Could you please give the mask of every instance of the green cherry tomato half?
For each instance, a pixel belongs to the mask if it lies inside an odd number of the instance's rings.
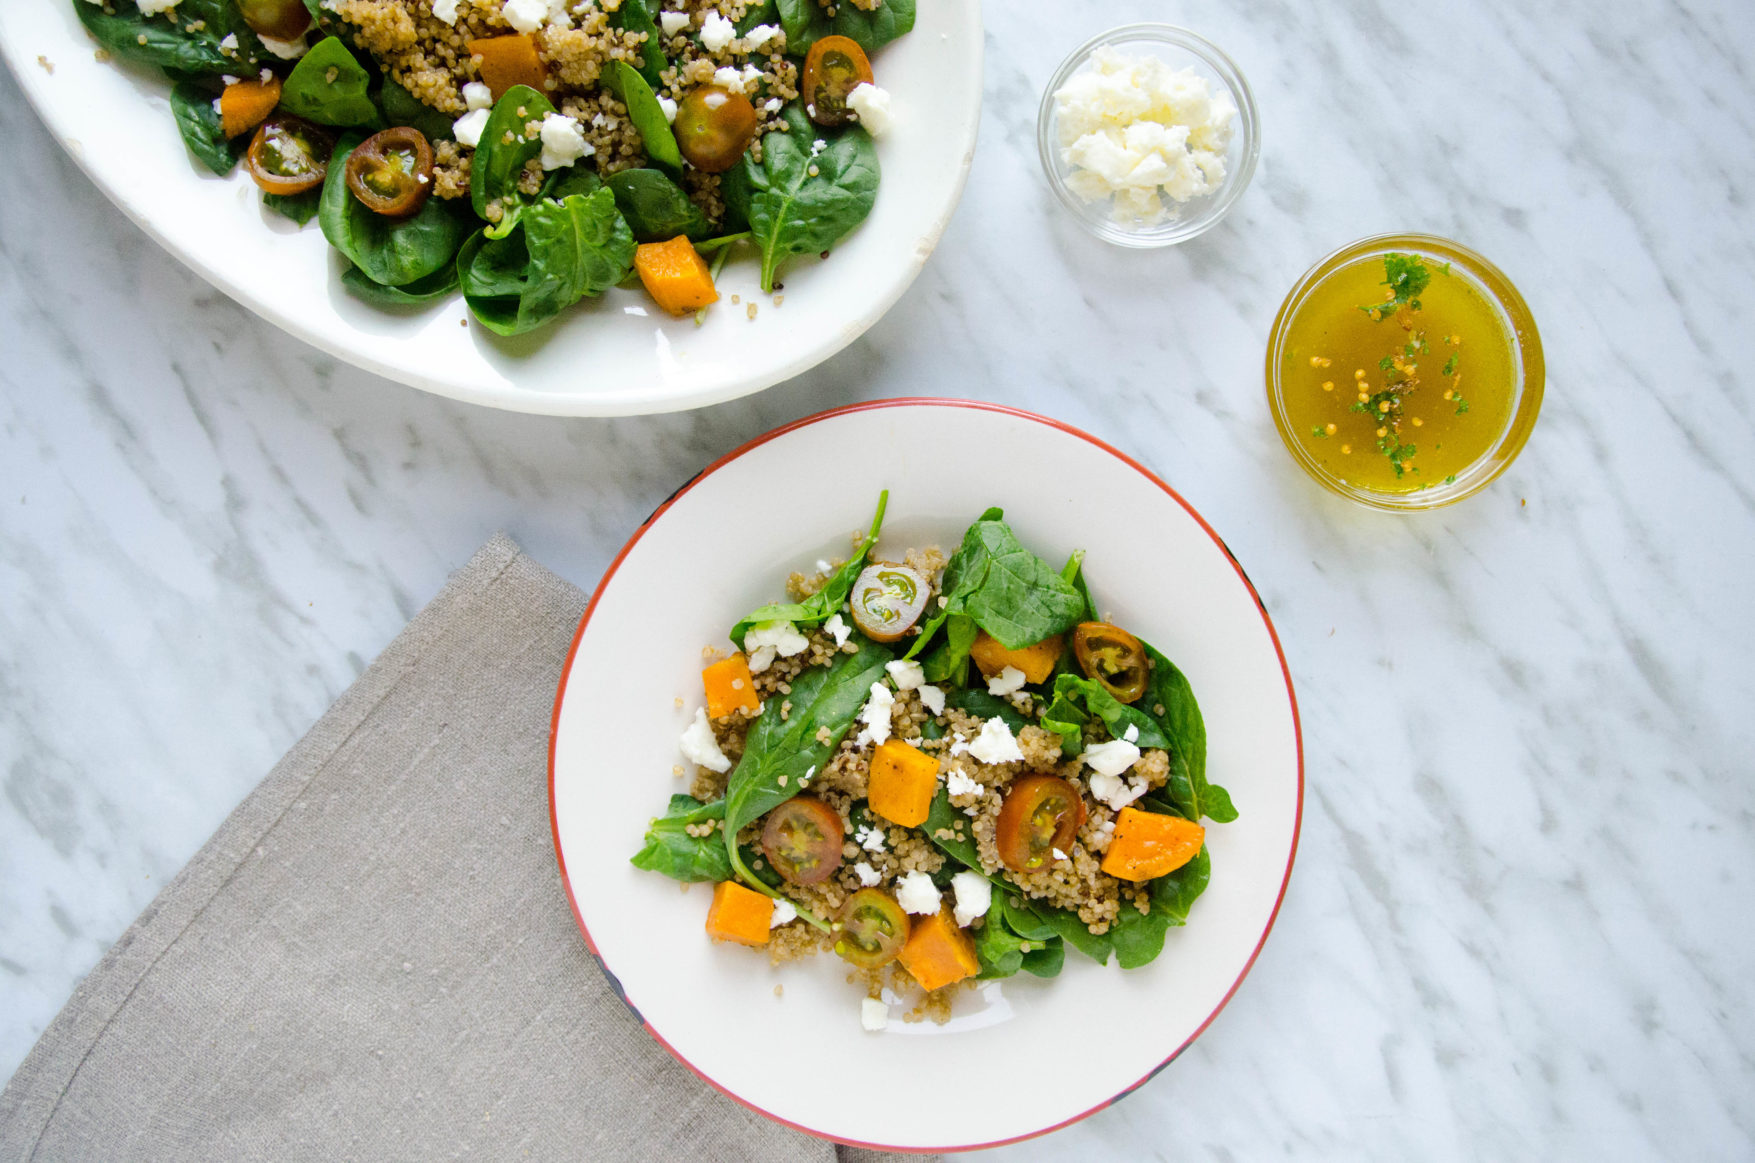
[[[839,813],[822,800],[807,796],[799,796],[773,809],[767,817],[761,838],[761,847],[775,870],[789,882],[799,885],[817,884],[828,879],[841,865],[844,830]]]
[[[1087,677],[1103,686],[1108,692],[1123,703],[1133,703],[1145,693],[1150,675],[1149,661],[1141,642],[1125,630],[1105,622],[1084,622],[1076,627],[1073,640],[1076,657]]]
[[[861,968],[879,968],[896,959],[908,939],[911,925],[906,914],[891,896],[877,888],[864,888],[849,897],[841,912],[834,950],[842,958]]]
[[[1073,840],[1086,817],[1083,801],[1070,783],[1053,776],[1031,775],[1015,781],[1006,796],[996,822],[995,840],[1001,862],[1014,871],[1034,871],[1052,862],[1054,849],[1069,853]]]
[[[856,41],[844,36],[835,35],[819,38],[812,46],[807,56],[802,76],[801,91],[807,115],[814,123],[828,127],[840,126],[851,120],[852,114],[846,102],[848,96],[860,83],[873,83],[873,75],[868,58]]]
[[[930,596],[930,585],[921,573],[910,566],[879,562],[868,566],[857,577],[849,596],[853,618],[860,631],[873,641],[887,643],[897,641],[920,620]]]
[[[311,22],[310,12],[302,0],[238,0],[238,8],[246,24],[260,36],[282,41],[294,41],[307,30]]]
[[[704,172],[721,173],[731,168],[743,155],[756,133],[758,120],[754,107],[746,97],[714,84],[692,89],[680,102],[674,125],[675,134],[680,152],[689,163]]]
[[[347,158],[345,176],[349,189],[367,208],[387,217],[406,218],[419,211],[433,190],[433,152],[425,136],[413,127],[401,126],[385,130],[366,138]]]
[[[249,175],[264,192],[282,195],[302,193],[323,183],[335,141],[327,132],[296,117],[283,115],[268,118],[256,129],[245,159]]]

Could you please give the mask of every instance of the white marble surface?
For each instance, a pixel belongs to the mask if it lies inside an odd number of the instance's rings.
[[[825,367],[755,398],[690,414],[613,422],[559,421],[455,406],[342,366],[263,324],[183,270],[87,184],[0,75],[0,798],[0,1076],[14,1067],[84,973],[240,798],[482,540],[504,527],[551,567],[588,588],[640,518],[706,461],[771,426],[837,403],[898,394],[956,394],[1043,410],[1118,444],[1177,486],[1229,541],[1275,616],[1302,700],[1309,782],[1299,863],[1274,936],[1229,1008],[1179,1061],[1114,1109],[1004,1157],[1747,1158],[1755,1153],[1755,968],[1754,657],[1755,383],[1748,362],[1755,263],[1755,9],[1745,3],[1174,5],[990,3],[986,110],[968,195],[924,275],[883,323]],[[1542,327],[1550,375],[1543,417],[1522,459],[1488,492],[1448,511],[1399,518],[1348,507],[1299,476],[1270,425],[1260,381],[1265,335],[1281,295],[1311,261],[1345,240],[1390,229],[1431,229],[1482,249],[1518,281]],[[1177,251],[1141,254],[1102,248],[1063,218],[1039,181],[1032,133],[1038,88],[1070,45],[1107,25],[1155,16],[1191,25],[1230,50],[1254,84],[1266,128],[1257,181],[1224,226]]]

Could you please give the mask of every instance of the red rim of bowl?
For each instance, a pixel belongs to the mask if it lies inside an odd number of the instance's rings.
[[[1006,1145],[1052,1133],[1101,1111],[1133,1092],[1169,1065],[1210,1026],[1234,995],[1253,966],[1277,918],[1295,860],[1301,828],[1304,787],[1302,732],[1292,680],[1281,643],[1257,591],[1233,553],[1203,517],[1176,491],[1139,462],[1104,441],[1064,422],[1009,406],[973,401],[926,397],[904,397],[848,405],[811,415],[758,436],[714,461],[681,486],[641,524],[608,567],[593,592],[570,645],[556,691],[550,730],[548,772],[551,830],[563,888],[586,945],[614,989],[652,1037],[700,1080],[747,1108],[802,1133],[851,1146],[882,1151],[919,1154],[978,1150]],[[676,501],[712,473],[756,448],[801,428],[849,414],[886,408],[923,406],[964,408],[1020,418],[1063,431],[1104,450],[1145,477],[1179,504],[1224,553],[1253,599],[1276,652],[1285,681],[1298,761],[1298,792],[1292,839],[1279,891],[1264,929],[1242,970],[1210,1015],[1171,1053],[1134,1082],[1089,1109],[1053,1125],[992,1142],[924,1147],[899,1146],[845,1139],[783,1119],[720,1085],[676,1050],[627,999],[617,978],[603,961],[578,906],[560,844],[554,798],[556,737],[562,702],[577,651],[600,595],[636,544]]]

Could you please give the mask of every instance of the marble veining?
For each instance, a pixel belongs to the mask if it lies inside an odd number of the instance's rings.
[[[0,83],[0,726],[0,1075],[13,1069],[86,971],[226,814],[480,542],[503,527],[550,567],[589,587],[639,521],[700,466],[769,427],[838,403],[907,393],[965,396],[1034,408],[1090,430],[1156,470],[1202,511],[1244,563],[1276,622],[1299,689],[1309,779],[1301,851],[1275,934],[1229,1008],[1176,1063],[1119,1105],[1056,1136],[1002,1150],[1003,1158],[1747,1158],[1755,1153],[1755,814],[1751,810],[1755,635],[1755,387],[1746,352],[1755,331],[1755,6],[1728,0],[1652,4],[1244,5],[1010,1],[987,5],[986,111],[967,195],[922,277],[887,317],[829,364],[756,397],[688,414],[608,421],[552,420],[458,406],[351,369],[264,324],[184,269],[102,199],[1,77]],[[1540,423],[1519,463],[1489,491],[1452,509],[1404,519],[1354,509],[1305,481],[1278,444],[1261,386],[1264,339],[1282,294],[1314,259],[1357,236],[1405,228],[1451,235],[1500,263],[1529,299],[1547,347],[1548,389]],[[1033,134],[1039,87],[1074,43],[1114,23],[1158,17],[1192,26],[1228,50],[1256,88],[1264,147],[1255,183],[1222,226],[1183,248],[1144,254],[1102,247],[1063,215],[1039,178]]]

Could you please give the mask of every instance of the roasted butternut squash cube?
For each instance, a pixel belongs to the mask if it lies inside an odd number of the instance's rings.
[[[1120,879],[1141,882],[1160,877],[1181,867],[1198,855],[1204,843],[1204,827],[1178,816],[1138,810],[1130,806],[1122,808],[1117,818],[1113,834],[1101,865],[1102,871]]]
[[[706,932],[716,940],[728,941],[750,946],[762,946],[768,943],[774,902],[763,894],[732,881],[724,881],[716,884],[706,922]]]
[[[739,709],[754,713],[760,710],[760,701],[755,691],[754,680],[745,657],[741,652],[703,669],[702,677],[709,718],[724,718]]]
[[[868,785],[868,804],[873,812],[889,821],[907,827],[918,827],[926,821],[937,786],[938,759],[903,741],[892,739],[880,745],[875,751],[871,761]]]
[[[989,677],[998,676],[1009,665],[1023,672],[1030,684],[1040,684],[1051,674],[1062,652],[1063,639],[1059,634],[1015,650],[1008,649],[985,631],[980,631],[970,649],[970,654],[983,674]]]
[[[681,317],[713,303],[719,299],[708,264],[686,236],[678,236],[668,241],[642,244],[636,248],[635,266],[643,285],[658,305],[674,316]]]
[[[938,914],[914,920],[909,937],[898,958],[902,965],[924,989],[930,992],[975,975],[979,970],[979,963],[971,938],[957,926],[948,912],[942,911]]]

